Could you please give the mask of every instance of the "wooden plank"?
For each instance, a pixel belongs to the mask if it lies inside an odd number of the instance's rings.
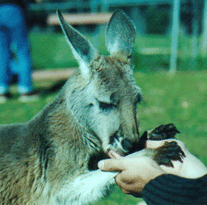
[[[32,75],[33,81],[39,81],[56,80],[54,81],[61,80],[66,80],[73,74],[76,69],[77,68],[65,68],[61,69],[55,69],[39,70],[35,70]]]
[[[63,14],[64,17],[67,22],[72,25],[80,25],[97,24],[107,24],[112,14],[113,13],[85,13],[81,14]],[[47,20],[47,24],[52,26],[59,25],[60,25],[59,20],[56,14],[52,14],[48,16]]]

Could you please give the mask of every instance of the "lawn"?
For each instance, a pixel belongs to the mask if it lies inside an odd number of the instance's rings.
[[[142,89],[144,100],[142,104],[138,105],[138,110],[140,122],[140,130],[141,134],[145,130],[153,128],[162,124],[170,123],[170,122],[174,123],[181,132],[177,137],[179,139],[185,142],[190,151],[200,159],[207,165],[207,108],[206,104],[207,98],[207,71],[199,71],[195,72],[178,72],[173,77],[166,72],[135,72],[134,75],[137,83]],[[16,100],[17,96],[15,86],[12,87],[12,91],[15,95],[15,98],[8,103],[0,105],[0,123],[2,124],[6,123],[23,122],[28,120],[44,107],[45,105],[53,99],[56,94],[51,87],[53,87],[56,82],[40,82],[35,84],[35,87],[41,90],[44,95],[38,103],[20,103]],[[113,205],[137,204],[138,199],[125,195],[116,187],[112,195],[108,198],[96,203],[98,205],[115,204]]]
[[[55,68],[76,67],[77,63],[73,56],[68,44],[67,45],[66,40],[62,33],[43,34],[41,33],[30,33],[30,38],[34,68],[37,69],[51,68]],[[171,40],[170,36],[164,35],[147,35],[143,36],[137,36],[135,41],[134,58],[135,70],[144,72],[149,71],[161,71],[169,69]],[[197,59],[193,62],[191,51],[192,51],[191,42],[192,41],[191,37],[185,36],[180,36],[179,41],[178,64],[178,70],[186,71],[187,70],[205,70],[207,67],[207,59],[201,57],[200,52]],[[87,33],[87,38],[96,46],[101,53],[106,54],[108,53],[105,46],[105,39],[103,34],[97,37],[93,37]]]

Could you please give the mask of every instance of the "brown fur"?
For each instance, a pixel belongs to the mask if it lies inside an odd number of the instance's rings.
[[[129,41],[122,36],[117,41],[127,41],[121,44],[116,52],[111,53],[111,56],[102,56],[89,44],[87,40],[71,27],[65,23],[60,14],[59,15],[63,29],[77,55],[81,65],[79,70],[71,77],[54,100],[32,119],[25,123],[6,125],[0,126],[0,201],[2,205],[42,205],[85,204],[90,203],[103,196],[103,192],[113,180],[114,175],[96,170],[89,170],[89,163],[92,156],[114,149],[123,154],[128,152],[132,143],[138,141],[138,125],[136,113],[136,108],[137,98],[140,94],[140,90],[136,85],[132,73],[132,60],[131,56],[133,44],[132,40]],[[132,32],[131,36],[136,34],[132,23],[122,11],[116,11],[109,24],[108,34],[112,35],[114,22],[116,23],[116,19],[125,19],[126,26],[130,24],[128,32]],[[85,52],[85,47],[90,50]],[[75,36],[72,40],[70,35]],[[127,48],[124,47],[129,44]]]

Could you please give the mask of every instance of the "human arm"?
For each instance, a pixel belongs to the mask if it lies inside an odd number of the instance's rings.
[[[192,205],[197,205],[206,204],[207,200],[207,175],[204,176],[196,179],[189,179],[170,174],[166,174],[159,176],[148,183],[145,186],[142,191],[142,197],[148,205],[173,205],[171,204],[181,205],[185,204]]]

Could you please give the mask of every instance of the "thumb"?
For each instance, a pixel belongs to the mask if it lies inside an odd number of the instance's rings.
[[[109,159],[105,160],[102,160],[98,162],[98,165],[99,169],[103,170],[101,171],[105,171],[118,172],[123,171],[125,170],[125,166],[122,160],[116,159]]]
[[[164,145],[166,143],[164,142],[169,142],[174,141],[178,142],[178,140],[174,139],[167,139],[165,140],[147,140],[146,144],[146,148],[151,149],[155,149],[160,147]]]

